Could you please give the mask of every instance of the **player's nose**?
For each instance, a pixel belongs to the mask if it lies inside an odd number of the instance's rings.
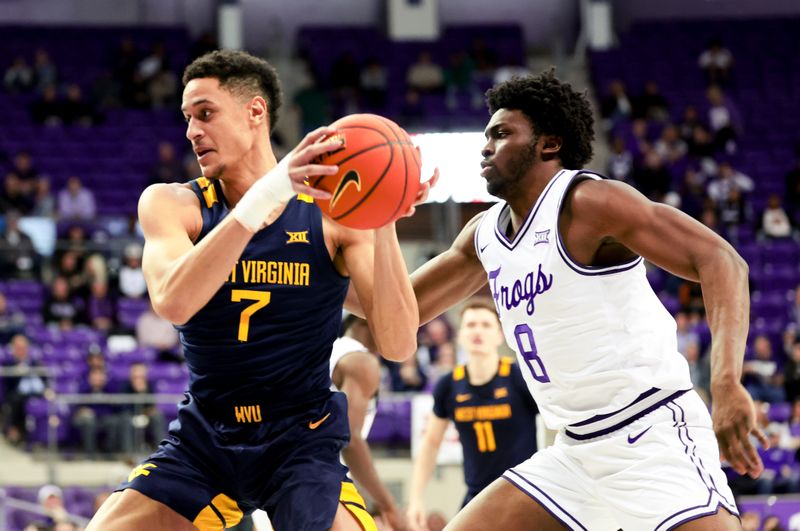
[[[192,119],[187,123],[186,134],[186,138],[190,141],[195,141],[203,136],[203,132],[202,128],[197,120]]]

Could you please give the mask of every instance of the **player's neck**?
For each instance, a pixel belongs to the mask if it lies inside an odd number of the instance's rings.
[[[549,183],[563,168],[558,160],[540,162],[531,167],[519,184],[516,190],[506,200],[510,207],[513,232],[515,234]]]
[[[492,353],[468,353],[467,369],[470,384],[475,385],[482,385],[488,383],[497,373],[499,361],[499,355],[496,352]]]
[[[276,157],[270,148],[257,148],[255,148],[248,152],[234,164],[227,166],[221,179],[222,188],[229,207],[235,206],[244,194],[255,182],[277,165]]]

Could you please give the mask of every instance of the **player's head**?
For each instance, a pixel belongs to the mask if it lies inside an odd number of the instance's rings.
[[[469,356],[476,355],[497,355],[499,346],[503,344],[504,340],[500,323],[494,304],[490,299],[480,298],[475,298],[467,301],[462,308],[460,324],[458,332],[458,341],[461,347],[466,351]]]
[[[188,122],[186,136],[191,141],[204,176],[214,178],[220,177],[226,168],[242,159],[250,151],[261,148],[262,144],[269,145],[269,134],[275,124],[282,97],[276,70],[264,60],[241,51],[223,50],[206,54],[193,61],[185,70],[183,76],[184,87],[182,110]]]
[[[482,152],[486,169],[483,174],[487,179],[488,192],[506,199],[536,162],[556,160],[566,169],[581,169],[592,157],[591,143],[594,138],[592,110],[587,97],[556,78],[552,70],[538,75],[516,76],[490,89],[486,94],[489,110],[492,115],[486,129],[487,143]]]

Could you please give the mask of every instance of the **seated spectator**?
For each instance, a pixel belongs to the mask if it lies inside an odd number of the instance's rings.
[[[681,120],[678,126],[680,136],[687,144],[690,143],[694,135],[694,127],[702,124],[696,107],[690,105],[686,107],[685,106]]]
[[[169,63],[165,47],[163,42],[158,42],[153,45],[150,53],[139,62],[136,68],[136,72],[146,84],[160,72],[169,66]]]
[[[89,189],[83,187],[80,179],[76,176],[71,176],[68,180],[66,188],[62,189],[58,195],[58,214],[61,219],[84,219],[89,220],[94,218],[96,214],[96,205],[94,195]]]
[[[176,156],[174,146],[169,141],[161,141],[158,145],[158,158],[151,172],[149,184],[163,183],[184,182],[186,179],[182,163]]]
[[[83,315],[83,309],[77,298],[71,293],[68,282],[65,278],[60,276],[55,278],[52,285],[51,292],[46,301],[44,307],[44,321],[48,324],[56,325],[63,330],[68,330],[73,328],[77,324],[84,322]]]
[[[631,184],[633,177],[633,154],[626,146],[625,140],[618,135],[613,138],[611,152],[609,157],[607,170],[608,176],[614,179]]]
[[[421,366],[426,369],[435,363],[438,359],[440,351],[446,350],[451,354],[455,352],[453,341],[455,333],[452,326],[446,317],[442,315],[425,324],[420,330],[419,337],[419,348],[416,356]]]
[[[791,349],[786,363],[783,370],[784,378],[784,388],[786,400],[790,402],[794,402],[800,398],[800,342],[795,342]]]
[[[787,213],[782,206],[780,195],[773,193],[769,195],[767,206],[762,214],[760,230],[766,238],[776,239],[787,238],[791,236],[793,231],[792,224]]]
[[[33,199],[25,184],[16,173],[10,172],[5,175],[3,184],[3,188],[0,192],[0,214],[5,214],[12,211],[24,215],[31,213],[34,205]]]
[[[58,524],[68,522],[69,515],[65,506],[63,492],[57,485],[48,484],[41,487],[37,494],[37,498],[38,502],[45,514],[46,524],[54,527]]]
[[[0,293],[0,344],[7,344],[14,336],[23,332],[24,327],[26,320],[25,314],[10,307],[6,297],[3,293]]]
[[[66,98],[61,104],[61,116],[64,123],[68,125],[77,125],[89,127],[98,121],[95,110],[92,105],[83,98],[82,90],[78,84],[69,84],[66,90]]]
[[[179,339],[178,332],[172,324],[156,314],[153,310],[151,303],[146,311],[139,316],[136,322],[135,331],[137,342],[141,347],[150,347],[156,350],[162,358],[174,359],[179,346]]]
[[[734,169],[730,163],[726,161],[719,162],[717,178],[711,181],[708,185],[707,192],[709,197],[716,203],[720,203],[729,197],[731,188],[737,188],[743,193],[752,192],[755,186],[753,179],[741,172]]]
[[[747,389],[754,400],[771,403],[785,402],[785,395],[783,387],[783,374],[777,370],[777,364],[774,358],[772,345],[768,337],[764,335],[758,335],[753,342],[753,348],[754,358],[743,363],[743,378]]]
[[[422,391],[426,386],[428,379],[417,360],[416,356],[412,356],[400,363],[386,362],[389,366],[392,391],[397,392]]]
[[[634,169],[633,176],[633,180],[636,187],[640,192],[652,200],[657,201],[663,201],[664,197],[671,188],[672,178],[670,173],[664,166],[662,159],[655,150],[649,150],[645,155],[642,166]]]
[[[154,109],[172,108],[176,104],[178,97],[178,90],[179,86],[177,77],[172,71],[163,66],[149,81],[147,87],[149,98]]]
[[[32,120],[38,124],[50,127],[56,127],[64,124],[64,109],[63,102],[59,100],[57,89],[55,85],[47,85],[43,90],[39,98],[31,104],[30,111]]]
[[[713,137],[706,127],[702,124],[697,124],[693,125],[691,138],[687,141],[688,149],[688,155],[694,159],[701,160],[713,157],[716,151]]]
[[[33,216],[46,217],[50,218],[55,217],[56,211],[56,205],[55,198],[52,193],[50,179],[46,177],[39,177],[35,182],[33,198],[33,206],[30,214]]]
[[[105,332],[109,332],[114,326],[114,319],[115,313],[114,306],[108,293],[108,286],[106,282],[98,280],[91,284],[89,297],[87,301],[87,315],[90,326],[95,329]]]
[[[736,227],[740,225],[749,225],[752,218],[749,202],[744,198],[741,189],[734,187],[729,190],[727,199],[718,204],[717,210],[720,224],[728,228]]]
[[[450,54],[448,67],[444,70],[444,83],[446,94],[446,103],[449,109],[453,110],[457,108],[459,102],[459,98],[463,97],[468,99],[473,109],[479,108],[483,103],[480,93],[474,79],[475,69],[475,65],[470,57],[464,52],[459,51]]]
[[[73,297],[86,298],[89,293],[89,287],[88,276],[84,270],[82,261],[83,254],[78,250],[73,248],[68,250],[62,254],[58,260],[57,269],[57,275],[66,279],[70,292]]]
[[[604,128],[609,131],[620,122],[628,120],[633,115],[633,106],[629,97],[628,97],[624,83],[618,79],[610,81],[607,97],[603,98],[600,104],[600,110],[601,114],[604,119]]]
[[[677,345],[678,351],[686,357],[687,347],[692,343],[700,344],[700,338],[692,325],[686,312],[680,311],[675,314],[676,325]]]
[[[421,126],[424,122],[425,113],[422,106],[420,93],[413,89],[410,89],[405,92],[400,114],[401,119],[406,129],[412,130],[417,127]]]
[[[661,92],[657,83],[651,79],[645,82],[643,93],[634,100],[633,105],[633,116],[654,121],[662,122],[668,119],[669,115],[669,106],[667,100]]]
[[[32,369],[38,369],[42,366],[36,361],[31,359],[29,339],[21,334],[13,336],[8,347],[12,359],[3,363],[2,368],[13,373],[0,378],[0,384],[4,388],[2,406],[4,423],[3,432],[10,443],[17,444],[23,442],[25,431],[25,409],[27,401],[32,397],[41,396],[45,393],[47,386],[47,379],[39,373]]]
[[[666,163],[671,165],[685,158],[688,153],[688,146],[680,137],[678,128],[672,124],[667,124],[662,131],[661,137],[654,143],[653,149]]]
[[[32,190],[37,179],[41,176],[37,169],[34,167],[32,157],[28,151],[20,151],[14,157],[11,170],[21,181],[23,185],[23,189],[24,193],[29,194]]]
[[[702,52],[698,58],[698,66],[704,71],[708,85],[715,84],[726,85],[730,80],[730,75],[734,61],[732,53],[724,47],[719,39],[716,38],[709,41],[707,48]]]
[[[424,51],[419,54],[417,61],[408,68],[406,75],[406,82],[409,88],[420,94],[438,92],[442,90],[444,86],[444,73],[441,67],[433,61],[430,53]]]
[[[56,86],[58,79],[58,69],[51,60],[47,51],[43,49],[39,49],[35,52],[34,61],[34,76],[36,87],[39,92],[43,92],[46,87],[51,86]]]
[[[72,424],[80,433],[81,449],[89,458],[95,458],[99,448],[108,453],[119,451],[120,416],[114,411],[118,408],[107,403],[78,404],[73,414]],[[107,394],[112,392],[105,369],[94,368],[89,371],[86,381],[81,384],[79,392],[85,395],[94,395]]]
[[[166,422],[163,414],[156,404],[127,404],[122,409],[120,424],[122,451],[129,454],[143,450],[134,443],[138,440],[149,443],[148,452],[157,445],[164,437],[166,433]],[[129,370],[129,380],[123,385],[121,392],[125,394],[153,394],[154,390],[148,379],[148,369],[144,363],[133,363]],[[135,427],[143,428],[145,437],[141,438],[136,436]]]
[[[741,118],[738,110],[731,100],[725,96],[719,86],[713,85],[707,89],[707,98],[709,103],[708,116],[708,122],[713,138],[715,149],[720,152],[731,154],[736,152],[736,142],[742,131]]]
[[[368,107],[372,109],[381,109],[385,106],[388,87],[388,82],[386,69],[377,58],[372,58],[367,61],[360,75],[360,83],[363,98]]]
[[[124,262],[119,272],[119,291],[123,296],[131,298],[139,298],[143,296],[147,293],[147,288],[141,266],[142,250],[142,246],[137,243],[127,245],[124,252]]]
[[[21,279],[38,278],[41,265],[41,257],[36,250],[30,237],[19,228],[19,216],[17,212],[12,211],[5,214],[5,226],[0,236],[0,277],[4,279],[16,278]]]
[[[706,404],[710,404],[711,397],[710,392],[710,356],[703,356],[698,342],[692,341],[685,346],[685,356],[689,366],[690,378],[696,391]]]
[[[34,74],[33,70],[28,64],[23,56],[18,56],[14,58],[13,62],[6,70],[4,74],[4,85],[7,91],[12,94],[29,92],[32,88],[34,83]]]

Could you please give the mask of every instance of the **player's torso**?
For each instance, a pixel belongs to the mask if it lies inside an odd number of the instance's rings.
[[[497,478],[507,469],[529,458],[536,449],[535,419],[522,394],[525,390],[514,384],[510,371],[518,369],[507,359],[503,359],[494,378],[485,384],[477,386],[470,384],[466,367],[462,365],[455,368],[452,374],[452,392],[449,398],[452,417],[458,431],[464,454],[464,476],[471,493],[476,493]]]
[[[487,273],[488,282],[500,316],[507,343],[516,351],[522,373],[549,428],[554,429],[622,408],[650,389],[686,389],[691,387],[686,361],[677,352],[674,320],[665,309],[649,286],[641,257],[612,267],[587,267],[575,262],[568,254],[558,232],[558,221],[562,199],[578,172],[562,170],[549,183],[513,238],[506,236],[510,218],[508,205],[500,203],[490,208],[479,223],[475,237],[476,251]]]
[[[261,395],[285,402],[324,392],[329,386],[328,358],[341,321],[341,308],[349,281],[336,272],[325,244],[320,210],[311,202],[296,198],[289,202],[281,216],[272,224],[255,234],[242,253],[223,286],[201,310],[179,329],[191,375],[190,389],[202,401],[234,396]],[[200,199],[203,218],[203,228],[197,243],[228,214],[219,184],[201,181],[199,187],[192,184]]]

